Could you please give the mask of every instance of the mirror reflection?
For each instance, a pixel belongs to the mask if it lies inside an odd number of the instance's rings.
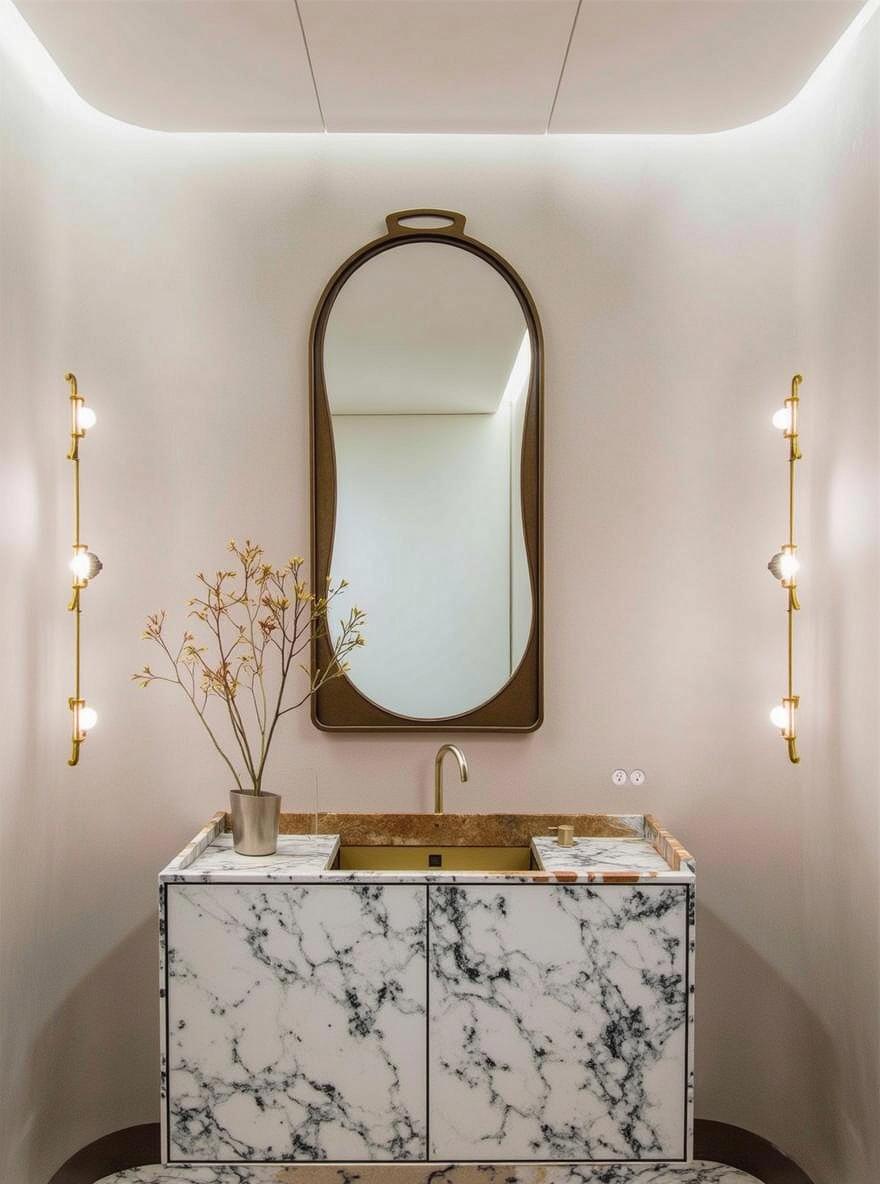
[[[523,427],[531,367],[528,329],[516,294],[502,276],[480,257],[444,242],[402,242],[366,261],[343,285],[330,312],[324,342],[323,365],[332,424],[336,469],[336,511],[331,572],[350,581],[352,599],[369,612],[369,643],[353,656],[350,678],[361,694],[386,710],[415,719],[437,719],[464,713],[488,701],[504,687],[524,655],[532,626],[533,598],[523,532],[520,478]]]

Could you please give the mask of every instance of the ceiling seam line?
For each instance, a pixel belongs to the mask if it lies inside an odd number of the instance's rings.
[[[319,92],[309,46],[299,5],[299,0],[294,0],[294,6],[296,11],[311,78],[315,97],[318,109],[323,131],[326,135],[328,131]]]
[[[546,125],[545,134],[550,134],[550,129],[561,87],[562,82],[581,9],[582,4],[582,0],[578,0],[559,74],[556,85],[551,106]]]

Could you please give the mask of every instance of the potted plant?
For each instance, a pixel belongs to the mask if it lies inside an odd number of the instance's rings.
[[[365,642],[360,630],[366,615],[355,606],[340,622],[329,665],[312,673],[304,656],[313,637],[327,636],[330,607],[347,583],[344,579],[320,596],[311,591],[302,573],[304,559],[295,556],[279,569],[265,562],[262,547],[248,540],[240,547],[233,539],[228,548],[238,561],[236,570],[217,571],[212,579],[198,572],[199,593],[189,601],[190,614],[203,636],[186,630],[176,648],[165,639],[165,610],[147,617],[144,638],[159,648],[165,669],[155,673],[148,664],[131,677],[143,687],[162,681],[176,687],[188,700],[236,784],[230,795],[234,848],[241,855],[268,855],[276,851],[281,798],[262,789],[272,743],[280,718],[304,705],[322,686],[348,672],[347,656]],[[292,690],[294,669],[309,680],[302,694]]]

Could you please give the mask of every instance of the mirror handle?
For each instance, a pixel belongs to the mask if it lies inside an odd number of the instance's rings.
[[[391,213],[386,216],[386,225],[389,236],[400,236],[414,234],[435,234],[443,236],[464,237],[466,216],[458,212],[435,209],[410,209]],[[408,226],[403,223],[412,218],[440,218],[448,220],[446,225],[432,226]]]

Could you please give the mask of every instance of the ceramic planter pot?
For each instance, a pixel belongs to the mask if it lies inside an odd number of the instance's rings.
[[[263,792],[259,795],[238,791],[231,791],[230,795],[233,842],[236,853],[249,856],[262,856],[274,854],[276,850],[279,827],[281,799],[279,795]]]

